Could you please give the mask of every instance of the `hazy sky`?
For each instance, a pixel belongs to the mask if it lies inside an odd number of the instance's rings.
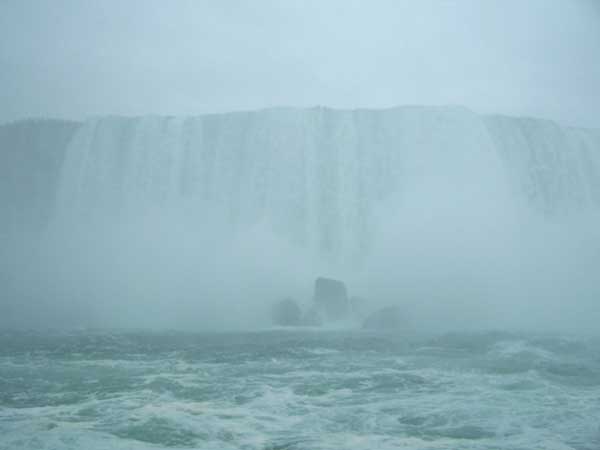
[[[600,128],[600,0],[486,0],[444,1],[414,0],[265,1],[53,0],[0,0],[0,122],[31,116],[82,118],[102,114],[193,114],[286,105],[303,106],[324,105],[343,108],[382,107],[404,104],[460,104],[478,111],[545,117],[576,125]]]

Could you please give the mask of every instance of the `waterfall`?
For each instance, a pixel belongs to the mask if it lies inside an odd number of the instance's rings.
[[[600,135],[599,131],[563,127],[550,121],[479,115],[460,107],[402,107],[384,110],[336,110],[319,107],[307,109],[281,108],[190,117],[103,117],[88,120],[79,125],[55,123],[56,135],[49,137],[48,124],[29,123],[25,140],[16,145],[15,124],[0,127],[0,143],[3,148],[18,149],[20,164],[14,162],[16,152],[6,151],[1,155],[4,168],[11,167],[12,179],[4,178],[6,198],[31,189],[21,180],[32,180],[42,171],[58,167],[40,190],[56,219],[89,222],[124,220],[152,211],[167,215],[182,214],[197,224],[217,218],[234,232],[260,223],[288,241],[324,255],[360,256],[367,252],[379,223],[391,207],[401,214],[404,203],[418,201],[423,193],[440,201],[426,204],[422,208],[454,207],[454,192],[476,192],[479,200],[486,199],[491,206],[498,205],[511,214],[526,210],[553,219],[600,208]],[[38,150],[45,143],[59,149],[46,154]],[[2,200],[7,206],[16,199]]]

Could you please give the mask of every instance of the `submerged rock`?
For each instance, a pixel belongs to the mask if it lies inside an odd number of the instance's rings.
[[[296,301],[290,298],[286,298],[278,302],[273,306],[272,313],[272,320],[275,325],[284,326],[298,326],[301,324],[302,312]]]
[[[363,329],[380,330],[389,330],[398,329],[403,325],[404,319],[403,315],[399,307],[395,306],[389,306],[381,309],[369,315],[363,323]]]
[[[337,280],[319,277],[315,282],[314,299],[315,306],[318,310],[323,312],[326,319],[331,320],[336,320],[341,319],[347,316],[349,307],[348,297],[346,287],[344,283]]]

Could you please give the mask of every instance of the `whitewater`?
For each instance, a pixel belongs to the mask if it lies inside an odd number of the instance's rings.
[[[290,295],[306,301],[311,280],[323,275],[345,280],[370,310],[388,304],[405,303],[420,327],[460,320],[453,328],[551,325],[568,320],[570,330],[595,328],[600,312],[596,306],[600,283],[597,273],[600,255],[600,131],[569,127],[547,120],[479,114],[462,107],[403,106],[387,109],[276,108],[188,117],[156,116],[131,117],[105,116],[78,122],[33,119],[0,126],[0,197],[4,220],[0,221],[0,274],[5,301],[0,323],[10,327],[48,327],[55,323],[72,328],[140,327],[200,329],[249,328],[267,325],[265,309],[273,301]]]
[[[104,116],[77,122],[34,120],[17,122],[0,126],[1,189],[6,218],[0,230],[4,236],[29,228],[44,228],[57,220],[62,227],[85,220],[85,225],[124,222],[158,214],[196,225],[214,221],[231,233],[259,225],[299,247],[313,249],[320,259],[344,256],[362,260],[375,243],[379,224],[389,216],[415,204],[439,209],[452,202],[459,212],[468,207],[471,213],[490,213],[521,221],[530,213],[546,218],[560,219],[600,208],[600,130],[567,127],[547,120],[478,114],[463,107],[405,106],[380,110],[340,110],[328,108],[281,108],[186,117],[153,116],[135,117]]]
[[[490,332],[449,334],[434,336],[380,334],[357,331],[264,331],[229,333],[131,332],[37,332],[3,333],[0,337],[0,450],[150,449],[352,449],[597,450],[600,446],[600,339],[561,335]]]

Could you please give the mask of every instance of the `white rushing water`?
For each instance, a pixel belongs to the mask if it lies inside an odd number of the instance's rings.
[[[597,131],[565,128],[548,121],[479,115],[462,108],[405,107],[386,110],[274,109],[184,118],[155,116],[138,118],[107,117],[86,121],[75,134],[67,149],[58,194],[59,216],[107,220],[154,210],[183,212],[200,220],[218,216],[234,229],[262,223],[289,240],[327,255],[363,255],[370,245],[377,207],[401,207],[412,200],[439,198],[435,206],[465,208],[460,202],[471,201],[473,211],[483,203],[501,215],[518,217],[523,209],[556,218],[600,207],[600,135]]]
[[[369,311],[383,304],[402,304],[412,311],[421,327],[428,316],[437,325],[451,323],[447,327],[501,323],[515,327],[546,326],[567,320],[571,328],[593,327],[600,314],[596,306],[600,288],[596,270],[600,261],[600,131],[564,127],[549,121],[477,114],[462,107],[414,107],[379,110],[350,110],[281,108],[190,117],[99,117],[78,124],[39,120],[0,126],[2,204],[8,220],[1,221],[0,279],[7,302],[0,319],[3,324],[93,326],[164,326],[215,329],[227,324],[244,328],[260,325],[270,301],[290,295],[307,304],[311,282],[320,275],[343,279]],[[10,237],[32,226],[47,233],[25,233],[25,239]]]

